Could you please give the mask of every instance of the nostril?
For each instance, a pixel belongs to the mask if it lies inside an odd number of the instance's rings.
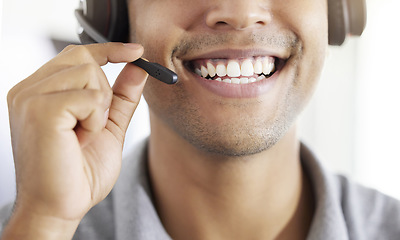
[[[261,25],[265,25],[267,23],[264,21],[259,21],[255,24]]]
[[[222,12],[214,12],[207,16],[206,22],[209,27],[216,29],[222,30],[232,28],[232,29],[241,30],[251,27],[262,27],[267,25],[269,21],[267,14],[260,15],[262,14],[231,14],[226,12],[220,13]]]
[[[227,23],[223,21],[219,21],[218,22],[217,21],[215,25],[217,26],[220,26],[227,25]]]

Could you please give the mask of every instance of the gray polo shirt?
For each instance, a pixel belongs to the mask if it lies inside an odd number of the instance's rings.
[[[307,147],[301,145],[301,159],[304,169],[311,179],[316,202],[315,213],[307,240],[365,240],[400,240],[400,202],[373,190],[358,185],[348,181],[345,177],[334,175],[324,169]],[[74,239],[89,240],[115,239],[122,240],[130,239],[139,240],[164,240],[171,239],[165,230],[158,216],[153,203],[151,190],[149,184],[147,170],[147,142],[142,142],[129,157],[124,160],[121,174],[117,183],[107,198],[96,206],[85,216],[77,230]],[[10,214],[11,205],[0,211],[1,230],[5,221]]]

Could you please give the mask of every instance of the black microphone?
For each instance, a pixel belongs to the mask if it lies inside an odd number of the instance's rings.
[[[143,59],[144,58],[140,58],[135,61],[132,62],[132,63],[146,71],[149,75],[165,83],[170,84],[174,84],[178,81],[178,77],[176,73],[165,67],[157,63],[149,62]]]

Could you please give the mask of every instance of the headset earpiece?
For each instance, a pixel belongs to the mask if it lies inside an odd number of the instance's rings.
[[[113,42],[127,42],[129,35],[129,22],[126,3],[126,0],[80,0],[80,7],[74,12],[82,29],[79,33],[82,43],[86,44],[99,42],[99,43],[112,41]]]
[[[360,36],[365,29],[366,21],[366,7],[365,0],[328,0],[328,15],[329,33],[328,33],[330,45],[342,45],[346,38],[346,37],[350,35],[355,36]]]
[[[90,44],[97,43],[97,41],[95,40],[90,36],[82,29],[78,34],[79,39],[82,44]]]
[[[80,8],[76,10],[75,14],[83,30],[79,35],[83,44],[84,43],[104,42],[113,41],[126,42],[129,38],[129,21],[126,0],[81,0]],[[361,36],[366,24],[366,7],[365,0],[328,0],[329,45],[342,45],[348,35]]]

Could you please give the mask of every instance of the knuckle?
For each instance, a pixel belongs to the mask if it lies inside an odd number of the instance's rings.
[[[97,100],[95,100],[96,104],[100,106],[102,108],[106,106],[107,106],[108,108],[111,103],[113,94],[112,91],[106,90],[102,89],[104,90],[96,90],[95,97],[93,97]]]
[[[80,66],[80,68],[83,74],[92,75],[90,74],[97,73],[99,69],[99,66],[93,63],[85,63]]]
[[[113,96],[114,92],[113,94],[113,91],[111,87],[107,87],[105,90],[106,95],[109,100],[111,100]]]
[[[11,106],[13,103],[15,96],[16,86],[12,87],[14,88],[11,88],[7,94],[7,100],[8,106]]]
[[[8,106],[10,111],[15,108],[19,108],[21,106],[24,101],[23,93],[24,91],[19,88],[18,85],[16,85],[8,92],[7,99]]]
[[[98,84],[100,73],[99,75],[100,68],[101,67],[96,64],[92,63],[86,63],[79,66],[79,71],[82,76],[85,76],[85,78],[87,82],[85,88],[87,87],[94,88],[99,88],[99,82]]]
[[[39,113],[41,109],[46,109],[47,106],[45,105],[46,103],[42,101],[40,97],[32,97],[27,99],[23,100],[23,104],[19,104],[19,115],[22,121],[29,121],[29,124],[34,124],[32,123],[38,122],[38,116],[42,115],[43,114]]]
[[[74,53],[78,58],[83,59],[93,59],[93,58],[90,52],[86,46],[84,45],[78,45],[73,48]]]
[[[70,51],[72,49],[76,47],[78,45],[73,44],[71,44],[67,46],[61,51],[61,53]]]
[[[28,77],[28,78],[21,81],[15,85],[8,91],[7,96],[7,101],[11,104],[16,95],[24,89],[24,84],[28,79],[32,77],[33,76]]]
[[[21,98],[21,94],[16,94],[11,98],[10,98],[8,103],[9,105],[9,109],[11,110],[16,108],[18,109],[22,104],[23,100]]]
[[[99,90],[92,90],[91,93],[93,101],[94,102],[97,104],[100,104],[104,102],[105,96],[104,92]]]
[[[105,89],[103,90],[104,94],[104,102],[108,105],[110,105],[112,101],[113,97],[113,90],[112,92],[111,88],[109,89]]]
[[[28,113],[32,113],[37,111],[37,109],[47,109],[48,104],[49,106],[50,101],[43,101],[45,100],[44,98],[39,96],[34,96],[36,97],[31,97],[25,100],[25,111]]]
[[[26,100],[24,105],[22,109],[23,113],[24,111],[26,115],[31,116],[36,112],[36,106],[38,106],[39,102],[37,99],[38,98],[31,98]],[[42,107],[44,107],[43,104]]]

